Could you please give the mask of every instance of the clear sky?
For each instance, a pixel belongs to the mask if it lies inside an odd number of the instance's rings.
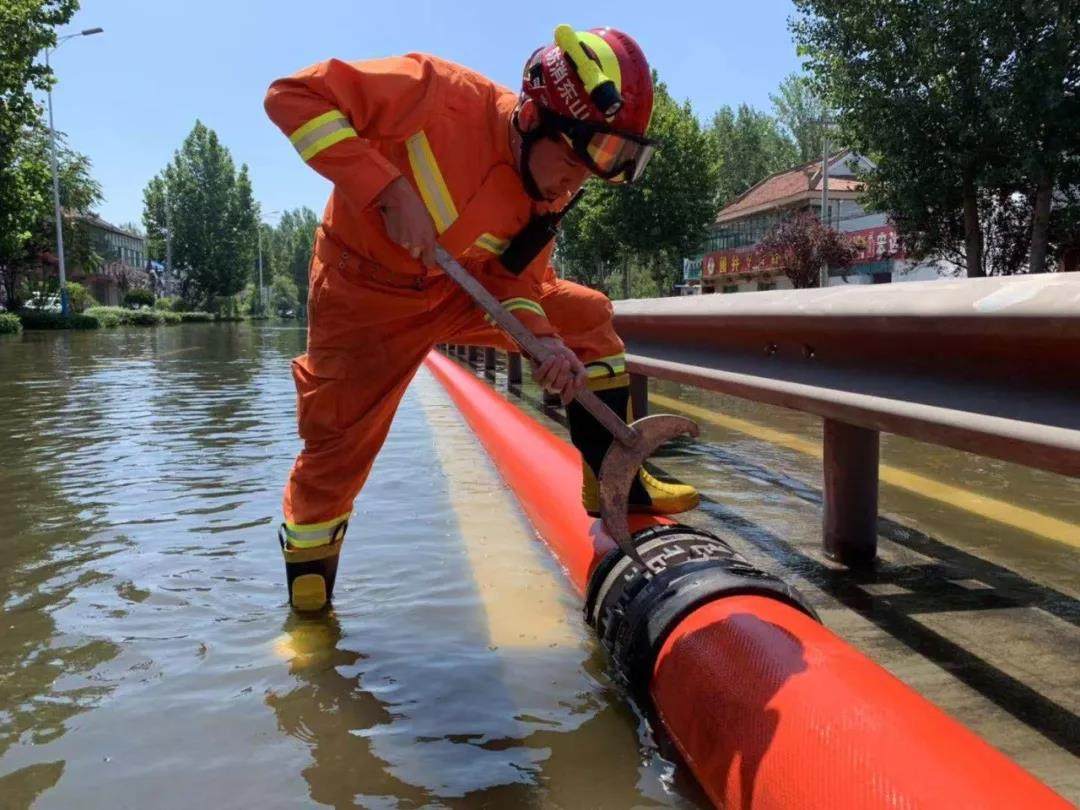
[[[80,11],[62,33],[100,25],[106,33],[67,41],[52,59],[60,81],[54,92],[56,127],[69,134],[73,146],[90,157],[106,198],[99,212],[111,222],[141,221],[143,187],[166,164],[197,118],[216,130],[238,164],[247,162],[263,213],[305,204],[321,212],[329,185],[306,167],[262,111],[262,100],[269,81],[326,58],[358,59],[417,51],[429,52],[462,63],[516,89],[522,64],[534,48],[550,40],[555,23],[566,22],[580,28],[611,24],[633,34],[675,97],[689,99],[703,120],[724,104],[749,103],[764,109],[781,78],[800,67],[786,24],[793,10],[790,0],[714,0],[710,2],[524,2],[373,2],[358,0],[83,0]]]

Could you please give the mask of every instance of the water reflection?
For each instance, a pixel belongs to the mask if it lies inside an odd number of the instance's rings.
[[[309,746],[313,762],[300,771],[309,785],[311,800],[336,807],[376,806],[376,798],[396,799],[417,807],[430,798],[430,794],[394,777],[387,768],[388,764],[374,754],[371,739],[363,732],[392,722],[393,716],[375,696],[360,687],[356,676],[345,676],[338,668],[352,668],[361,660],[361,654],[339,646],[343,635],[338,618],[332,613],[312,618],[290,617],[285,623],[284,634],[274,645],[276,653],[289,662],[289,670],[299,684],[285,694],[268,693],[265,703],[273,710],[279,729]]]

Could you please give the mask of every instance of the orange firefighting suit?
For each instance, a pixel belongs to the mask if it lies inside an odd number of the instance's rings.
[[[288,137],[304,161],[334,184],[317,237],[310,271],[308,352],[293,361],[302,449],[291,472],[283,500],[287,538],[293,547],[315,547],[329,542],[347,518],[385,438],[402,395],[425,355],[438,342],[514,348],[512,342],[486,321],[484,314],[445,274],[428,270],[388,237],[375,200],[389,183],[404,176],[418,191],[434,221],[440,242],[536,335],[559,335],[588,367],[591,388],[626,385],[623,345],[613,329],[611,304],[603,294],[557,278],[550,264],[551,244],[517,277],[500,266],[498,255],[534,214],[547,210],[528,196],[519,177],[508,136],[516,95],[472,71],[432,56],[412,54],[402,57],[349,63],[333,59],[272,83],[264,103],[269,116]]]

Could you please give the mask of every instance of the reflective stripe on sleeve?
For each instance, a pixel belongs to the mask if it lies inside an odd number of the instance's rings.
[[[347,118],[338,110],[330,110],[304,124],[290,135],[290,140],[303,160],[307,161],[327,148],[345,139],[359,137]]]
[[[475,245],[496,255],[501,255],[507,248],[509,244],[509,240],[501,239],[489,233],[484,233],[476,240]]]
[[[406,143],[409,160],[417,186],[439,234],[444,233],[459,216],[424,131],[420,131],[407,139]]]

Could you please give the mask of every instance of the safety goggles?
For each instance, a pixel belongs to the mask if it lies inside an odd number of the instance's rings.
[[[640,178],[658,146],[656,141],[640,136],[618,130],[604,123],[586,122],[561,116],[545,110],[544,117],[548,125],[562,136],[570,146],[577,157],[597,176],[609,182],[631,184]]]

